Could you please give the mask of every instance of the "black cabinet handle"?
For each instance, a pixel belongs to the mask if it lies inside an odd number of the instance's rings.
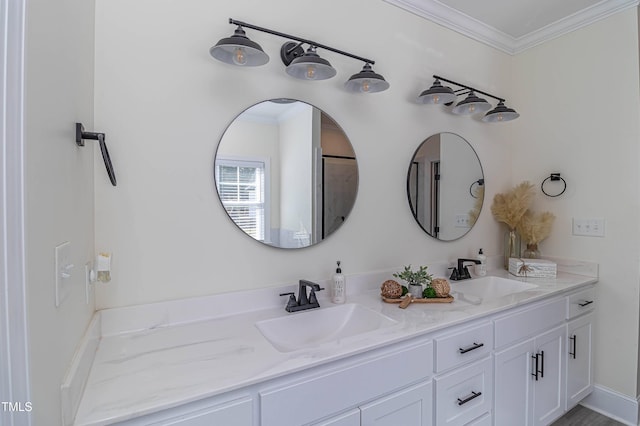
[[[535,364],[533,366],[533,370],[534,372],[530,374],[533,376],[534,376],[536,381],[540,380],[539,379],[538,375],[539,371],[539,354],[532,355],[531,359],[535,360]]]
[[[458,398],[457,400],[458,402],[456,403],[460,406],[482,395],[482,392],[478,392],[472,391],[470,395],[464,399],[462,399]]]
[[[543,378],[544,378],[544,351],[541,351],[540,354],[541,360],[540,377]]]
[[[576,350],[577,340],[577,336],[574,334],[573,336],[569,338],[572,341],[573,351],[572,353],[570,350],[569,355],[570,355],[574,358],[572,359],[576,359]]]
[[[583,302],[585,303],[579,303],[577,304],[581,307],[584,307],[589,305],[595,302],[592,300],[588,301]]]
[[[459,352],[460,354],[464,354],[466,353],[482,347],[485,345],[482,343],[476,343],[474,342],[472,346],[465,348],[459,348]]]

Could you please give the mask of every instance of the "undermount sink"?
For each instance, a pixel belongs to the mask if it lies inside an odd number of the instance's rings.
[[[256,326],[265,338],[278,350],[282,352],[289,352],[358,335],[394,325],[396,321],[370,309],[357,304],[346,304],[340,306],[316,309],[273,319],[256,322]]]
[[[476,304],[514,294],[534,289],[539,286],[527,282],[492,276],[489,276],[456,282],[450,282],[451,292],[458,293],[457,297],[472,303]]]

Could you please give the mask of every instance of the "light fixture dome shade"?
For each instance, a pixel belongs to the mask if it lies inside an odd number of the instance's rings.
[[[483,122],[489,122],[489,123],[510,121],[518,118],[521,115],[513,109],[505,106],[504,101],[499,101],[498,105],[492,110],[488,112],[482,119]]]
[[[418,102],[425,104],[447,104],[455,101],[457,96],[454,91],[450,87],[446,86],[442,86],[439,79],[436,79],[433,84],[429,89],[423,91],[418,97]]]
[[[331,78],[336,75],[336,71],[327,60],[320,57],[315,51],[315,47],[312,46],[301,56],[294,59],[286,68],[286,72],[291,76],[299,79],[316,80],[323,80]]]
[[[259,44],[249,39],[244,31],[239,25],[233,35],[229,37],[221,39],[215,46],[211,47],[209,51],[211,56],[223,62],[230,64],[244,66],[258,66],[266,64],[269,60],[269,56],[265,53]]]
[[[385,80],[383,76],[374,72],[370,64],[366,63],[361,71],[351,76],[344,85],[346,89],[351,92],[371,93],[380,92],[386,90],[390,87],[389,83]]]
[[[488,111],[492,107],[486,100],[475,95],[474,91],[470,91],[467,97],[463,100],[458,103],[451,111],[455,114],[466,115],[470,115],[478,113],[483,113]]]

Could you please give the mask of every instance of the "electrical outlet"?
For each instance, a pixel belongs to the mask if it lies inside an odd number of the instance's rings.
[[[470,227],[470,223],[469,216],[468,214],[456,214],[455,217],[455,227],[458,228],[468,228]]]
[[[573,235],[580,236],[603,237],[605,236],[605,220],[602,218],[573,218],[572,231]]]
[[[92,281],[93,283],[92,276],[92,264],[90,261],[85,263],[85,304],[89,304],[92,299],[93,301],[93,290]]]
[[[54,255],[55,259],[55,267],[54,271],[55,277],[55,306],[57,307],[61,305],[71,292],[71,284],[72,270],[74,266],[71,262],[71,246],[70,242],[65,242],[55,247]]]

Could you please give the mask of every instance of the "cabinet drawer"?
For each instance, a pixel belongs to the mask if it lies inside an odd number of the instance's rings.
[[[482,358],[491,352],[493,348],[493,324],[489,322],[475,326],[456,330],[439,336],[434,339],[435,345],[435,364],[437,372],[442,372],[456,366]]]
[[[567,296],[567,319],[573,318],[584,313],[590,312],[594,310],[596,304],[595,293],[595,289],[592,287]]]
[[[450,425],[462,426],[474,420],[484,413],[490,411],[492,406],[493,382],[493,369],[491,358],[487,358],[434,379],[435,383],[436,403],[435,411],[436,425],[441,426]]]
[[[312,375],[308,374],[299,376],[288,384],[284,384],[274,388],[259,391],[261,403],[261,426],[298,426],[356,406],[364,401],[370,400],[388,392],[430,377],[433,370],[433,343],[431,341],[404,348],[354,364],[331,368],[319,369]],[[315,396],[321,396],[320,401],[314,401]]]
[[[564,298],[558,298],[553,300],[536,305],[498,318],[494,320],[495,328],[495,347],[499,348],[523,339],[549,329],[565,320],[566,316],[566,302]]]

